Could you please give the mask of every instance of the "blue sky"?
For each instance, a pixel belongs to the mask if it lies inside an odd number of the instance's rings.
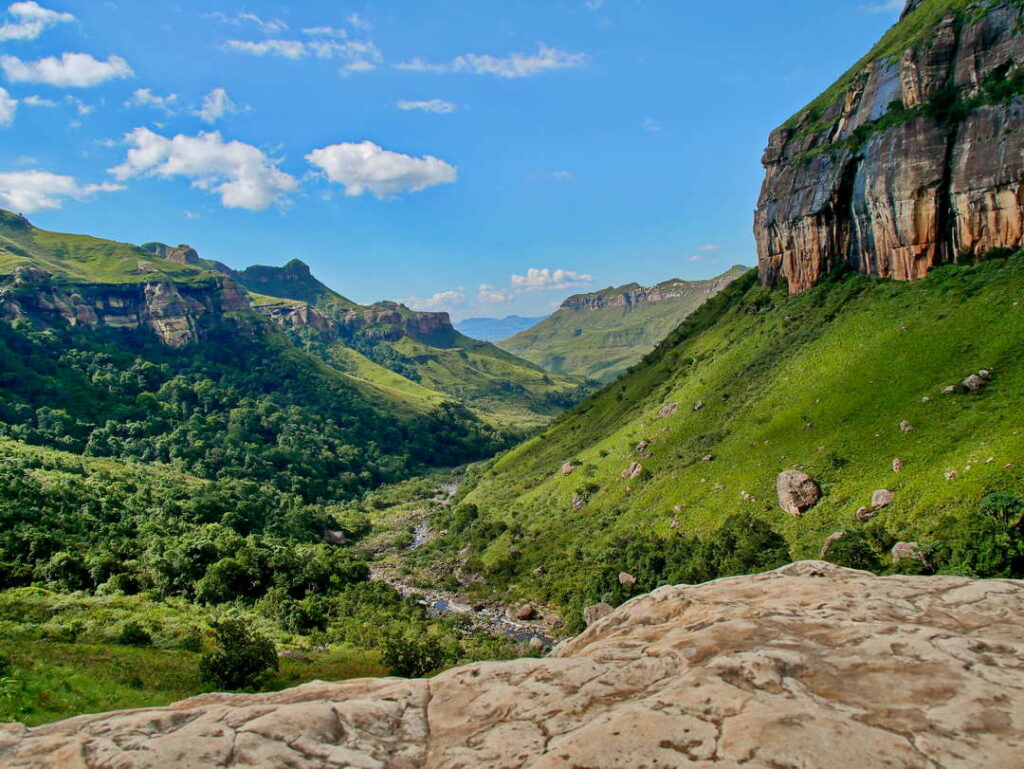
[[[203,255],[237,267],[302,259],[327,283],[354,300],[400,299],[422,309],[445,309],[457,317],[543,314],[569,293],[625,283],[709,277],[736,263],[755,263],[751,219],[761,179],[760,158],[768,133],[850,67],[897,17],[901,1],[821,0],[698,2],[687,0],[392,0],[385,2],[191,2],[43,0],[0,4],[0,206],[26,212],[37,226],[134,242],[192,243]]]

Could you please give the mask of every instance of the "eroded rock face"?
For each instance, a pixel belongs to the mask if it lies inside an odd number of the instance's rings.
[[[802,113],[771,135],[763,160],[767,172],[754,221],[761,279],[770,285],[785,277],[792,293],[806,290],[832,269],[844,263],[867,275],[905,280],[923,277],[934,265],[999,249],[1024,247],[1024,100],[1019,96],[996,103],[982,104],[987,78],[1012,77],[1024,59],[1024,35],[1013,0],[1003,0],[959,24],[953,14],[941,20],[923,42],[897,59],[874,61],[854,76],[835,103]],[[962,121],[950,121],[923,107],[946,97],[950,82],[955,86],[955,97],[971,108]],[[889,116],[892,103],[902,103],[905,117],[884,128],[875,122]],[[912,16],[919,3],[910,1],[903,16]]]
[[[258,766],[263,769],[349,767],[388,769],[513,769],[737,767],[851,768],[1019,767],[1024,737],[1024,583],[1007,580],[977,581],[951,577],[878,577],[820,562],[801,562],[767,574],[721,580],[701,586],[666,587],[629,602],[544,658],[471,665],[425,680],[361,680],[338,683],[315,682],[281,693],[253,695],[206,695],[162,708],[81,717],[29,730],[17,725],[0,728],[0,765],[12,769],[58,766],[67,769],[145,769]]]

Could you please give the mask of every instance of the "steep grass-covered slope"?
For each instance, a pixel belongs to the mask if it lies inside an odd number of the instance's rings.
[[[736,266],[719,276],[706,281],[670,280],[649,288],[635,284],[569,297],[553,315],[499,344],[503,349],[556,373],[580,376],[604,382],[611,381],[648,352],[685,318],[705,301],[746,271],[746,267]]]
[[[946,266],[917,283],[875,282],[856,275],[835,276],[797,297],[760,287],[752,274],[739,280],[699,310],[632,371],[484,470],[463,501],[495,536],[475,542],[478,568],[498,583],[516,583],[528,593],[564,601],[593,591],[594,576],[609,569],[635,567],[621,548],[634,541],[651,539],[664,556],[680,537],[712,538],[729,517],[739,514],[783,536],[792,557],[818,556],[827,536],[842,530],[871,547],[865,558],[879,569],[890,563],[889,550],[898,541],[942,542],[963,534],[954,527],[991,492],[1024,493],[1024,254],[972,266]],[[799,468],[821,483],[822,501],[799,518],[785,513],[776,500],[776,479],[781,471]],[[894,502],[867,522],[854,515],[880,489],[894,491]],[[981,393],[942,392],[984,368],[994,376]],[[903,471],[893,472],[898,457]]]

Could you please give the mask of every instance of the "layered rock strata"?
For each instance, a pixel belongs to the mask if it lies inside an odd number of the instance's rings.
[[[771,134],[763,162],[767,171],[754,220],[762,282],[771,285],[785,277],[792,292],[804,291],[835,267],[846,264],[866,275],[903,280],[921,278],[937,264],[980,256],[997,249],[1018,249],[1024,246],[1024,95],[1024,29],[1020,5],[1014,0],[996,0],[986,5],[947,2],[949,12],[901,53],[875,56],[837,88],[833,99],[824,97]],[[900,38],[919,14],[932,13],[937,4],[910,0],[899,24],[882,43]]]

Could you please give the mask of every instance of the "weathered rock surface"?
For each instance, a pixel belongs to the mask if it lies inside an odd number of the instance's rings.
[[[767,171],[754,222],[761,278],[768,285],[785,277],[792,292],[804,291],[834,267],[844,263],[867,275],[905,280],[923,277],[934,265],[1003,248],[1024,246],[1024,194],[1020,188],[1024,165],[1024,98],[1002,95],[995,104],[985,89],[991,78],[1012,78],[1024,56],[1024,32],[1018,22],[1019,10],[1013,0],[997,0],[959,23],[953,13],[941,19],[928,35],[898,58],[873,60],[846,82],[833,103],[813,105],[771,135],[763,161]],[[927,105],[950,99],[949,83],[967,112],[963,119],[950,123]],[[913,24],[918,2],[910,0],[901,23]],[[893,103],[902,104],[903,113],[890,113]]]
[[[782,509],[791,515],[798,516],[815,506],[820,500],[821,495],[819,486],[815,480],[805,472],[794,470],[781,472],[777,479],[777,491],[779,504]]]
[[[820,562],[804,562],[762,575],[721,580],[701,586],[666,587],[627,603],[545,658],[469,665],[426,680],[388,679],[309,684],[277,694],[205,695],[168,707],[86,716],[33,729],[14,725],[0,728],[0,766],[10,769],[57,767],[64,769],[197,769],[206,767],[436,769],[580,768],[601,769],[705,767],[867,769],[878,767],[1017,769],[1024,745],[1024,583],[1007,580],[977,581],[951,577],[878,577]]]

